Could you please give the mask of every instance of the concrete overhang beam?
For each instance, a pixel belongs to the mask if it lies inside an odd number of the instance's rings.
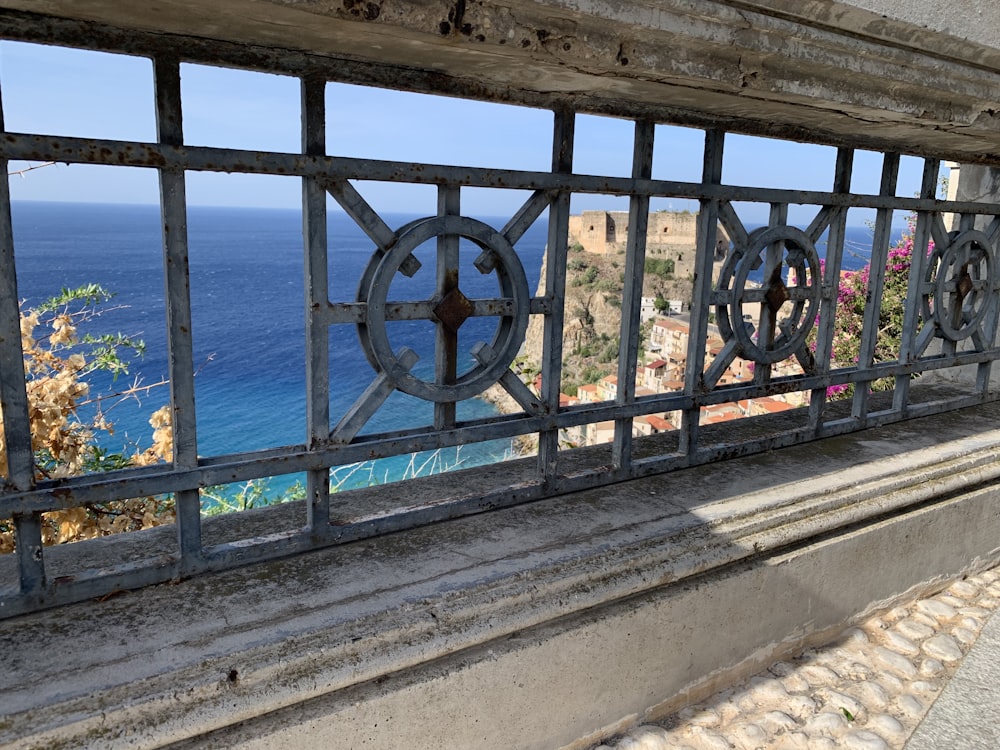
[[[961,8],[936,14],[938,27],[920,26],[905,19],[911,14],[925,21],[925,2],[759,0],[752,2],[597,0],[344,0],[335,3],[310,0],[162,0],[156,3],[122,3],[111,0],[0,0],[0,29],[16,38],[41,40],[53,27],[72,34],[81,46],[114,44],[137,53],[152,42],[204,60],[256,67],[279,66],[296,73],[310,68],[333,79],[544,107],[573,107],[580,111],[724,128],[739,132],[942,157],[966,163],[1000,164],[1000,43],[989,29],[1000,28],[1000,10],[993,6],[963,14]]]

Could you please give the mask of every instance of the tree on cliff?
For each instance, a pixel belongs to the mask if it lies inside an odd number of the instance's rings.
[[[874,356],[874,362],[890,361],[898,358],[901,344],[909,273],[912,258],[914,235],[914,216],[908,219],[908,228],[889,250],[884,271],[883,289],[879,307],[878,330]],[[870,263],[858,271],[843,274],[839,286],[831,358],[835,366],[846,367],[856,365],[859,359],[861,339],[865,310],[868,303],[871,269]],[[828,395],[835,397],[847,397],[853,394],[853,385],[847,384],[829,387]],[[871,389],[877,391],[891,389],[894,385],[894,377],[878,379],[870,384]],[[933,252],[933,241],[928,247],[928,253]]]
[[[87,377],[101,370],[115,375],[128,374],[128,355],[142,353],[142,342],[121,334],[95,336],[79,333],[79,329],[96,318],[112,295],[96,284],[73,289],[63,289],[61,294],[34,308],[21,309],[20,330],[36,479],[61,478],[81,473],[149,464],[172,458],[172,434],[169,408],[165,406],[152,414],[153,445],[130,455],[109,452],[99,447],[98,434],[114,432],[101,403],[111,399],[133,397],[154,387],[135,384],[119,392],[94,395]],[[43,543],[60,543],[160,525],[174,521],[171,499],[148,497],[87,505],[43,514]],[[14,550],[14,534],[12,521],[0,519],[0,553]],[[6,443],[0,439],[0,474],[8,474]],[[81,417],[85,410],[93,416]]]

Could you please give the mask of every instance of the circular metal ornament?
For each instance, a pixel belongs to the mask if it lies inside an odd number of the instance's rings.
[[[366,304],[373,278],[385,253],[375,252],[369,259],[363,272],[357,287],[356,302]],[[366,322],[358,322],[356,328],[363,353],[372,368],[376,370],[380,368],[379,360],[375,356],[369,341]],[[398,239],[409,231],[415,226],[430,219],[426,217],[411,221],[398,229],[395,233],[394,247],[398,243]],[[407,266],[403,265],[403,272],[406,273]]]
[[[734,338],[735,334],[731,320],[730,310],[734,304],[732,285],[736,273],[736,269],[746,249],[737,245],[726,257],[719,274],[716,289],[719,294],[727,294],[716,305],[716,321],[724,340],[728,341]],[[742,325],[742,315],[740,315],[740,325]]]
[[[367,322],[357,325],[362,344],[370,361],[387,376],[397,389],[425,400],[441,403],[454,402],[476,396],[498,381],[513,361],[523,341],[528,322],[530,297],[525,272],[514,248],[504,236],[485,223],[462,216],[439,216],[413,222],[399,231],[397,241],[381,259],[373,259],[361,282],[367,282]],[[426,381],[408,372],[393,353],[386,328],[387,297],[392,279],[413,251],[427,240],[444,235],[455,235],[467,239],[492,256],[485,272],[496,272],[502,297],[512,301],[513,314],[499,314],[500,319],[490,349],[489,359],[476,365],[458,377],[454,384],[440,384]]]
[[[800,350],[814,324],[822,293],[820,259],[812,241],[802,230],[784,225],[757,229],[749,234],[746,249],[734,263],[727,263],[722,272],[732,274],[731,304],[720,306],[719,325],[724,336],[735,337],[739,344],[742,357],[760,364],[772,364],[785,360]],[[754,341],[743,319],[743,302],[759,302],[771,319],[773,339],[768,342]],[[748,287],[749,275],[765,263],[765,277],[760,288]],[[768,254],[774,245],[780,246],[781,259],[768,265]],[[791,304],[790,312],[779,321],[778,313],[787,307],[787,303]],[[786,269],[794,272],[794,281],[791,275],[781,273]]]
[[[942,337],[956,342],[972,336],[979,328],[989,309],[991,292],[997,285],[997,270],[991,243],[985,233],[975,230],[950,233],[951,242],[944,248],[935,248],[928,262],[924,278],[925,290],[922,306],[925,320],[935,320]]]

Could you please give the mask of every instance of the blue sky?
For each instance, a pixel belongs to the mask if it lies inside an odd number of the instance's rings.
[[[539,170],[549,169],[552,117],[549,111],[330,83],[327,88],[328,150],[331,155],[419,162]],[[155,141],[151,62],[142,58],[7,42],[0,43],[0,83],[7,131],[143,141]],[[185,64],[181,70],[186,144],[291,152],[299,151],[299,90],[295,78]],[[736,185],[826,190],[832,185],[835,148],[728,135],[723,181]],[[156,203],[158,196],[155,170],[58,164],[10,180],[14,200],[88,201],[114,203]],[[285,177],[189,173],[187,185],[190,204],[296,208],[300,200],[299,180]],[[628,176],[634,124],[624,119],[579,115],[573,170],[581,173]],[[654,156],[654,177],[695,182],[700,179],[703,133],[695,129],[658,126]],[[434,187],[364,182],[357,187],[378,210],[425,214],[435,212]],[[508,215],[526,196],[515,191],[464,189],[462,199],[465,212],[482,215]],[[877,153],[857,152],[852,190],[865,193],[877,192],[882,159]],[[897,195],[912,196],[918,191],[923,161],[904,156]],[[623,198],[578,195],[573,197],[572,210],[627,208]],[[766,221],[766,206],[744,205],[739,209],[746,222]],[[816,208],[792,209],[793,221],[808,222]],[[653,208],[696,208],[682,201],[663,201]],[[871,215],[857,210],[848,222],[862,225]],[[28,166],[21,162],[9,165],[12,171]]]

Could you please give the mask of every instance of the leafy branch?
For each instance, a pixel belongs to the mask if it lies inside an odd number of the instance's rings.
[[[114,428],[99,405],[103,400],[136,398],[167,381],[144,386],[136,379],[130,386],[115,392],[92,395],[88,376],[99,370],[109,371],[114,378],[128,372],[129,360],[145,352],[143,341],[123,334],[78,334],[78,329],[108,310],[104,304],[114,296],[98,285],[90,284],[73,289],[63,288],[60,293],[32,308],[20,309],[20,331],[35,477],[57,479],[87,472],[103,472],[170,459],[173,449],[170,409],[164,406],[152,414],[153,445],[145,450],[130,446],[134,453],[107,450],[97,443],[98,433],[112,434]],[[42,514],[42,538],[46,545],[145,528],[173,521],[173,500],[158,496],[96,503]],[[15,543],[12,521],[0,519],[0,553],[14,550]],[[0,476],[8,473],[6,442],[0,439]],[[98,404],[91,417],[82,418],[80,407]]]

